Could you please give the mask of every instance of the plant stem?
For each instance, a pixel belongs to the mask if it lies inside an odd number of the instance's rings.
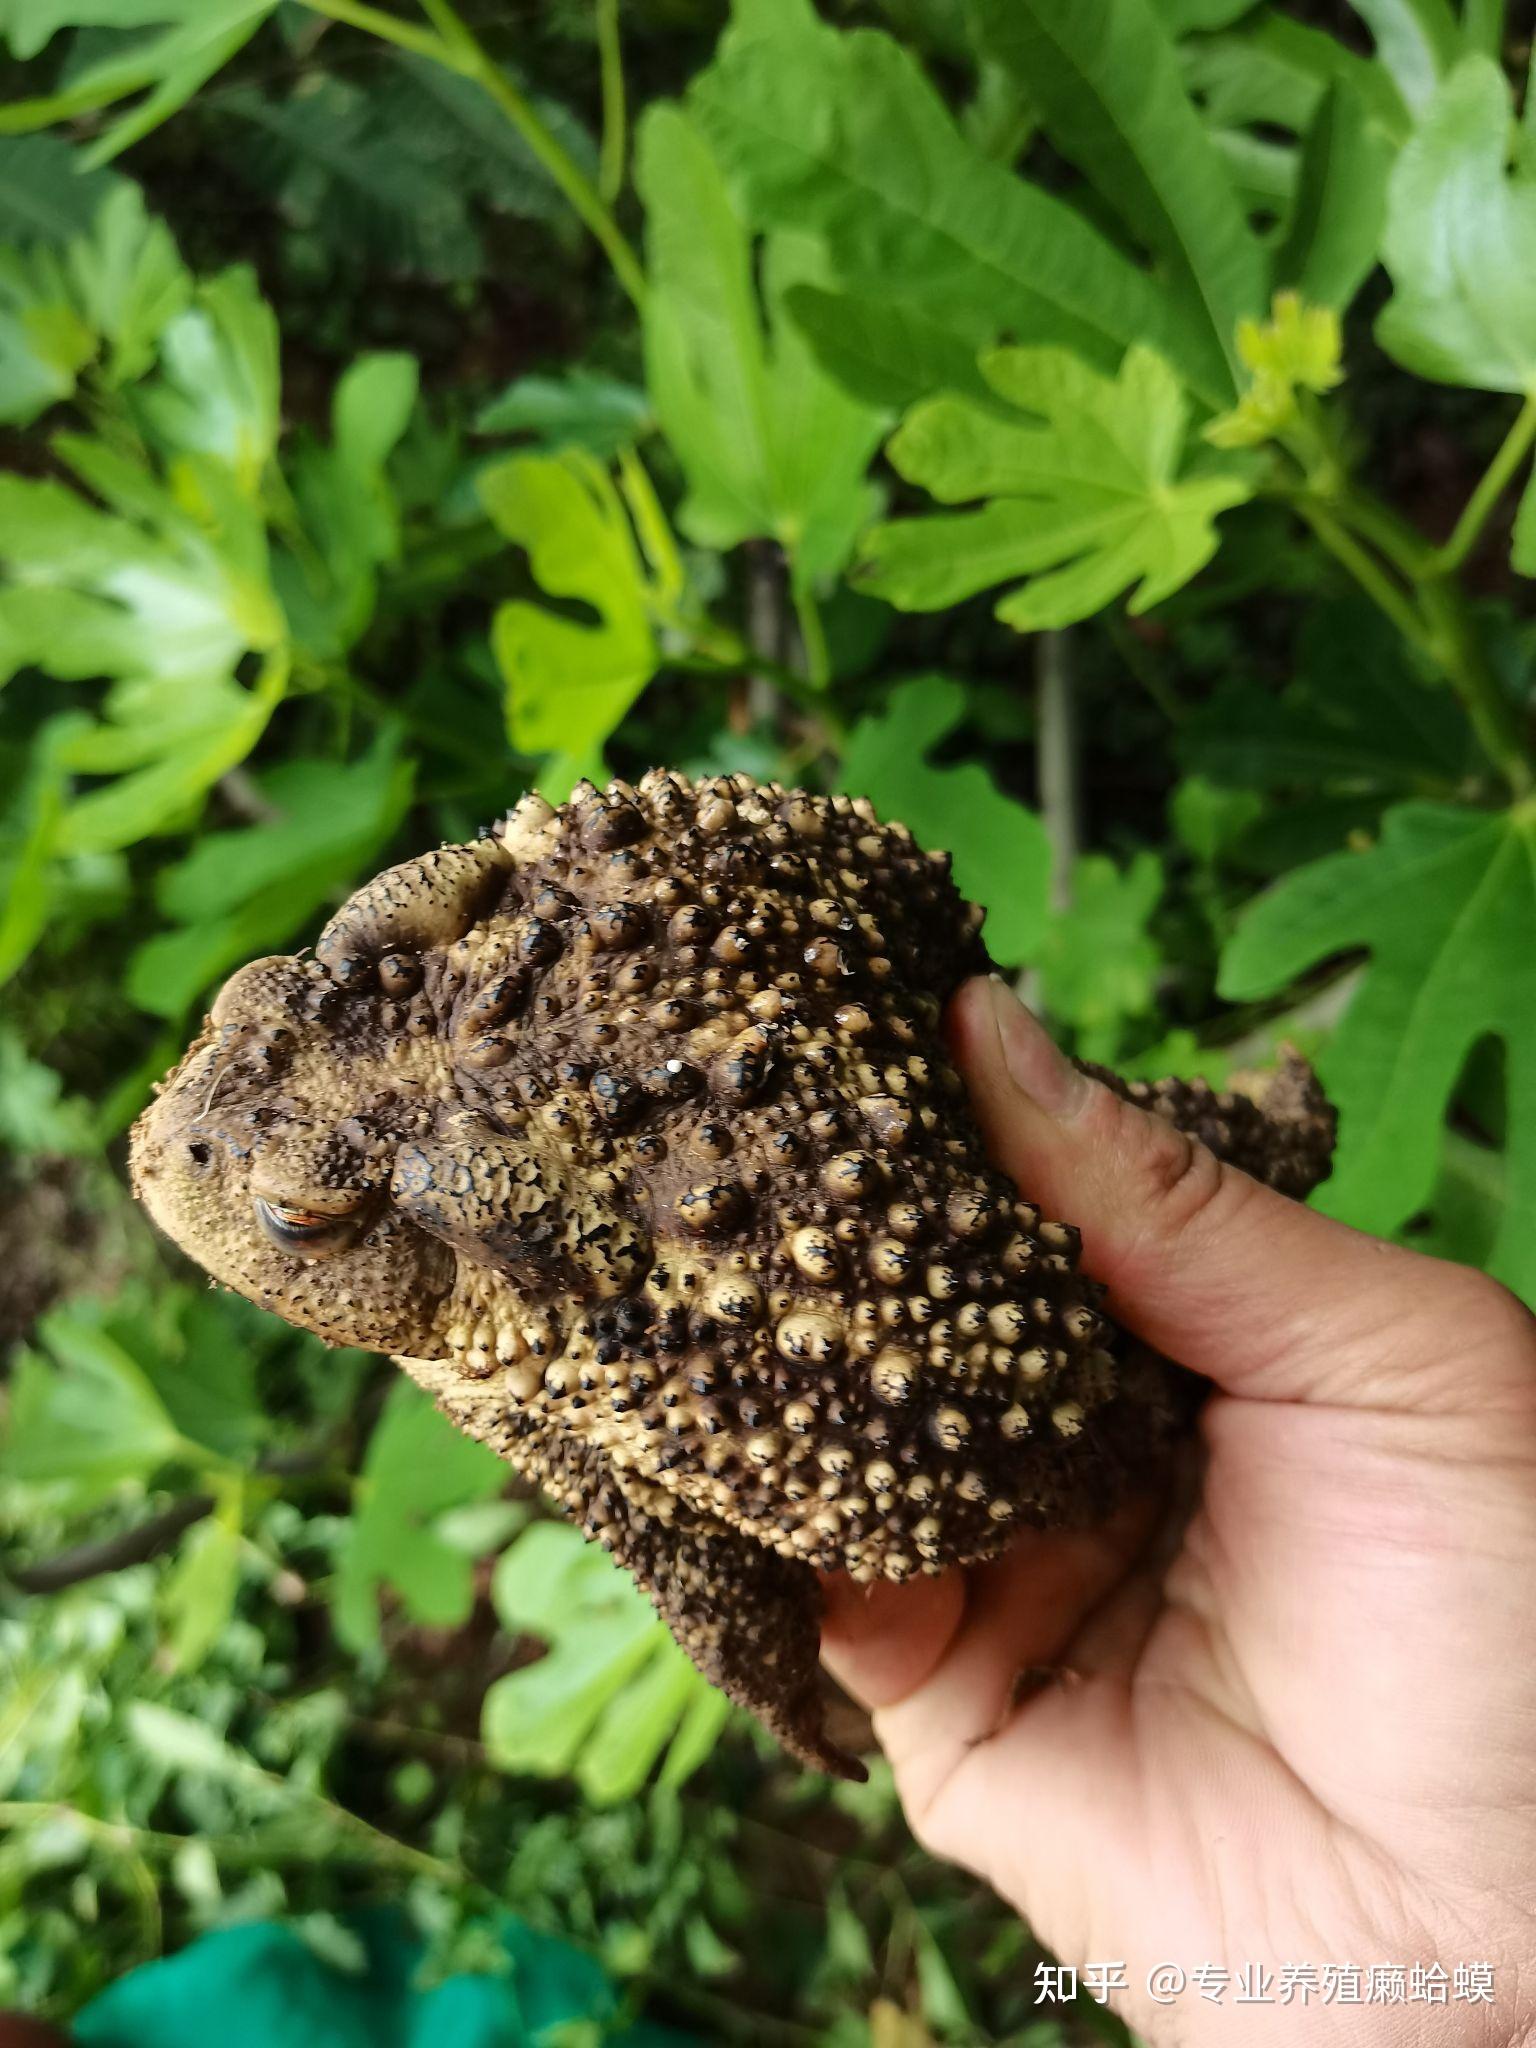
[[[1505,437],[1471,495],[1450,536],[1434,560],[1441,574],[1449,575],[1459,569],[1476,546],[1489,516],[1536,440],[1536,392],[1524,401]]]
[[[444,5],[444,0],[419,0],[422,10],[432,22],[445,43],[468,65],[473,64],[476,47],[472,35],[453,11],[451,5]]]
[[[1500,770],[1516,797],[1528,795],[1533,786],[1533,768],[1523,741],[1518,714],[1501,686],[1469,615],[1464,595],[1457,583],[1439,577],[1427,579],[1421,590],[1421,604],[1432,629],[1431,652],[1457,690],[1483,749]]]
[[[366,0],[302,0],[312,11],[342,24],[355,27],[432,61],[446,63],[450,61],[438,36],[366,3]]]
[[[1413,609],[1423,651],[1447,679],[1463,703],[1481,746],[1517,796],[1531,790],[1534,774],[1517,713],[1500,684],[1470,616],[1464,591],[1455,575],[1446,569],[1443,551],[1433,550],[1403,518],[1366,491],[1348,486],[1336,501],[1339,517],[1385,554],[1415,591],[1417,602]],[[1517,420],[1489,471],[1500,464],[1516,435]],[[1497,487],[1485,500],[1489,508],[1498,493]],[[1482,497],[1487,476],[1473,497]]]
[[[1299,513],[1321,541],[1407,639],[1431,660],[1437,657],[1429,631],[1412,601],[1350,532],[1336,512],[1310,493],[1300,492],[1293,499]]]
[[[1441,567],[1441,558],[1406,523],[1367,494],[1351,489],[1340,493],[1331,506],[1305,490],[1295,495],[1296,508],[1321,540],[1416,649],[1446,677],[1461,700],[1483,750],[1518,797],[1533,787],[1532,765],[1521,735],[1519,717],[1500,685],[1471,620],[1460,584]],[[1360,542],[1365,535],[1393,562],[1414,589],[1411,598]]]
[[[821,614],[813,592],[797,578],[790,575],[790,593],[802,644],[808,678],[817,689],[825,689],[831,678],[830,654]]]
[[[565,149],[514,81],[488,54],[449,0],[423,0],[441,34],[435,53],[439,59],[479,83],[501,109],[608,256],[619,282],[637,306],[644,303],[646,288],[642,266],[595,185]]]
[[[626,155],[626,103],[619,24],[618,0],[596,0],[596,32],[599,55],[602,110],[602,122],[598,182],[599,195],[611,207],[623,187]]]

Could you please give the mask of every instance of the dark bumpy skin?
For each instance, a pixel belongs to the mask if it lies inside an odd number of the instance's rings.
[[[992,1168],[939,1034],[943,1002],[985,960],[978,910],[958,898],[945,855],[926,855],[862,801],[653,772],[638,786],[583,787],[558,811],[532,796],[476,844],[445,848],[382,874],[336,914],[310,957],[258,960],[226,984],[201,1035],[133,1133],[135,1186],[160,1225],[220,1281],[328,1340],[391,1351],[455,1421],[543,1485],[636,1575],[698,1665],[808,1763],[857,1772],[822,1734],[816,1679],[820,1569],[896,1579],[995,1554],[1018,1529],[1097,1517],[1160,1454],[1177,1406],[1166,1367],[1125,1345],[1101,1315],[1071,1226],[1045,1218]],[[1277,1186],[1299,1195],[1326,1171],[1333,1121],[1306,1069],[1294,1062],[1242,1093],[1171,1082],[1125,1089]]]

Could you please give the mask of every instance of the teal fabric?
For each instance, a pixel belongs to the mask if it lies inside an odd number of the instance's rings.
[[[282,1923],[252,1923],[204,1936],[173,1957],[142,1966],[115,1983],[76,2018],[73,2034],[80,2048],[306,2048],[560,2048],[583,2037],[573,2023],[586,2022],[594,2048],[686,2048],[688,2036],[644,2023],[622,2026],[615,2019],[619,2001],[598,1964],[580,1951],[509,1918],[500,1931],[511,1966],[507,1975],[458,1975],[422,1991],[412,1985],[423,1947],[400,1912],[382,1911],[354,1916],[346,1923],[367,1951],[367,1970],[354,1974],[324,1960]]]

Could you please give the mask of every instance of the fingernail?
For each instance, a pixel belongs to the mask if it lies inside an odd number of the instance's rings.
[[[999,975],[990,976],[992,1005],[1007,1072],[1017,1088],[1049,1115],[1059,1118],[1069,1118],[1081,1108],[1089,1093],[1089,1081],[1058,1048],[1045,1029]]]

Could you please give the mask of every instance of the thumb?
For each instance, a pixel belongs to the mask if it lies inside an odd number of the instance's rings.
[[[1499,1358],[1528,1360],[1529,1338],[1510,1344],[1520,1306],[1485,1276],[1407,1251],[1323,1217],[1220,1161],[1198,1140],[1126,1101],[1072,1065],[1008,988],[995,978],[968,982],[950,1010],[951,1043],[994,1160],[1046,1214],[1082,1230],[1084,1268],[1107,1286],[1112,1315],[1152,1346],[1236,1394],[1266,1399],[1463,1409],[1499,1396]]]

